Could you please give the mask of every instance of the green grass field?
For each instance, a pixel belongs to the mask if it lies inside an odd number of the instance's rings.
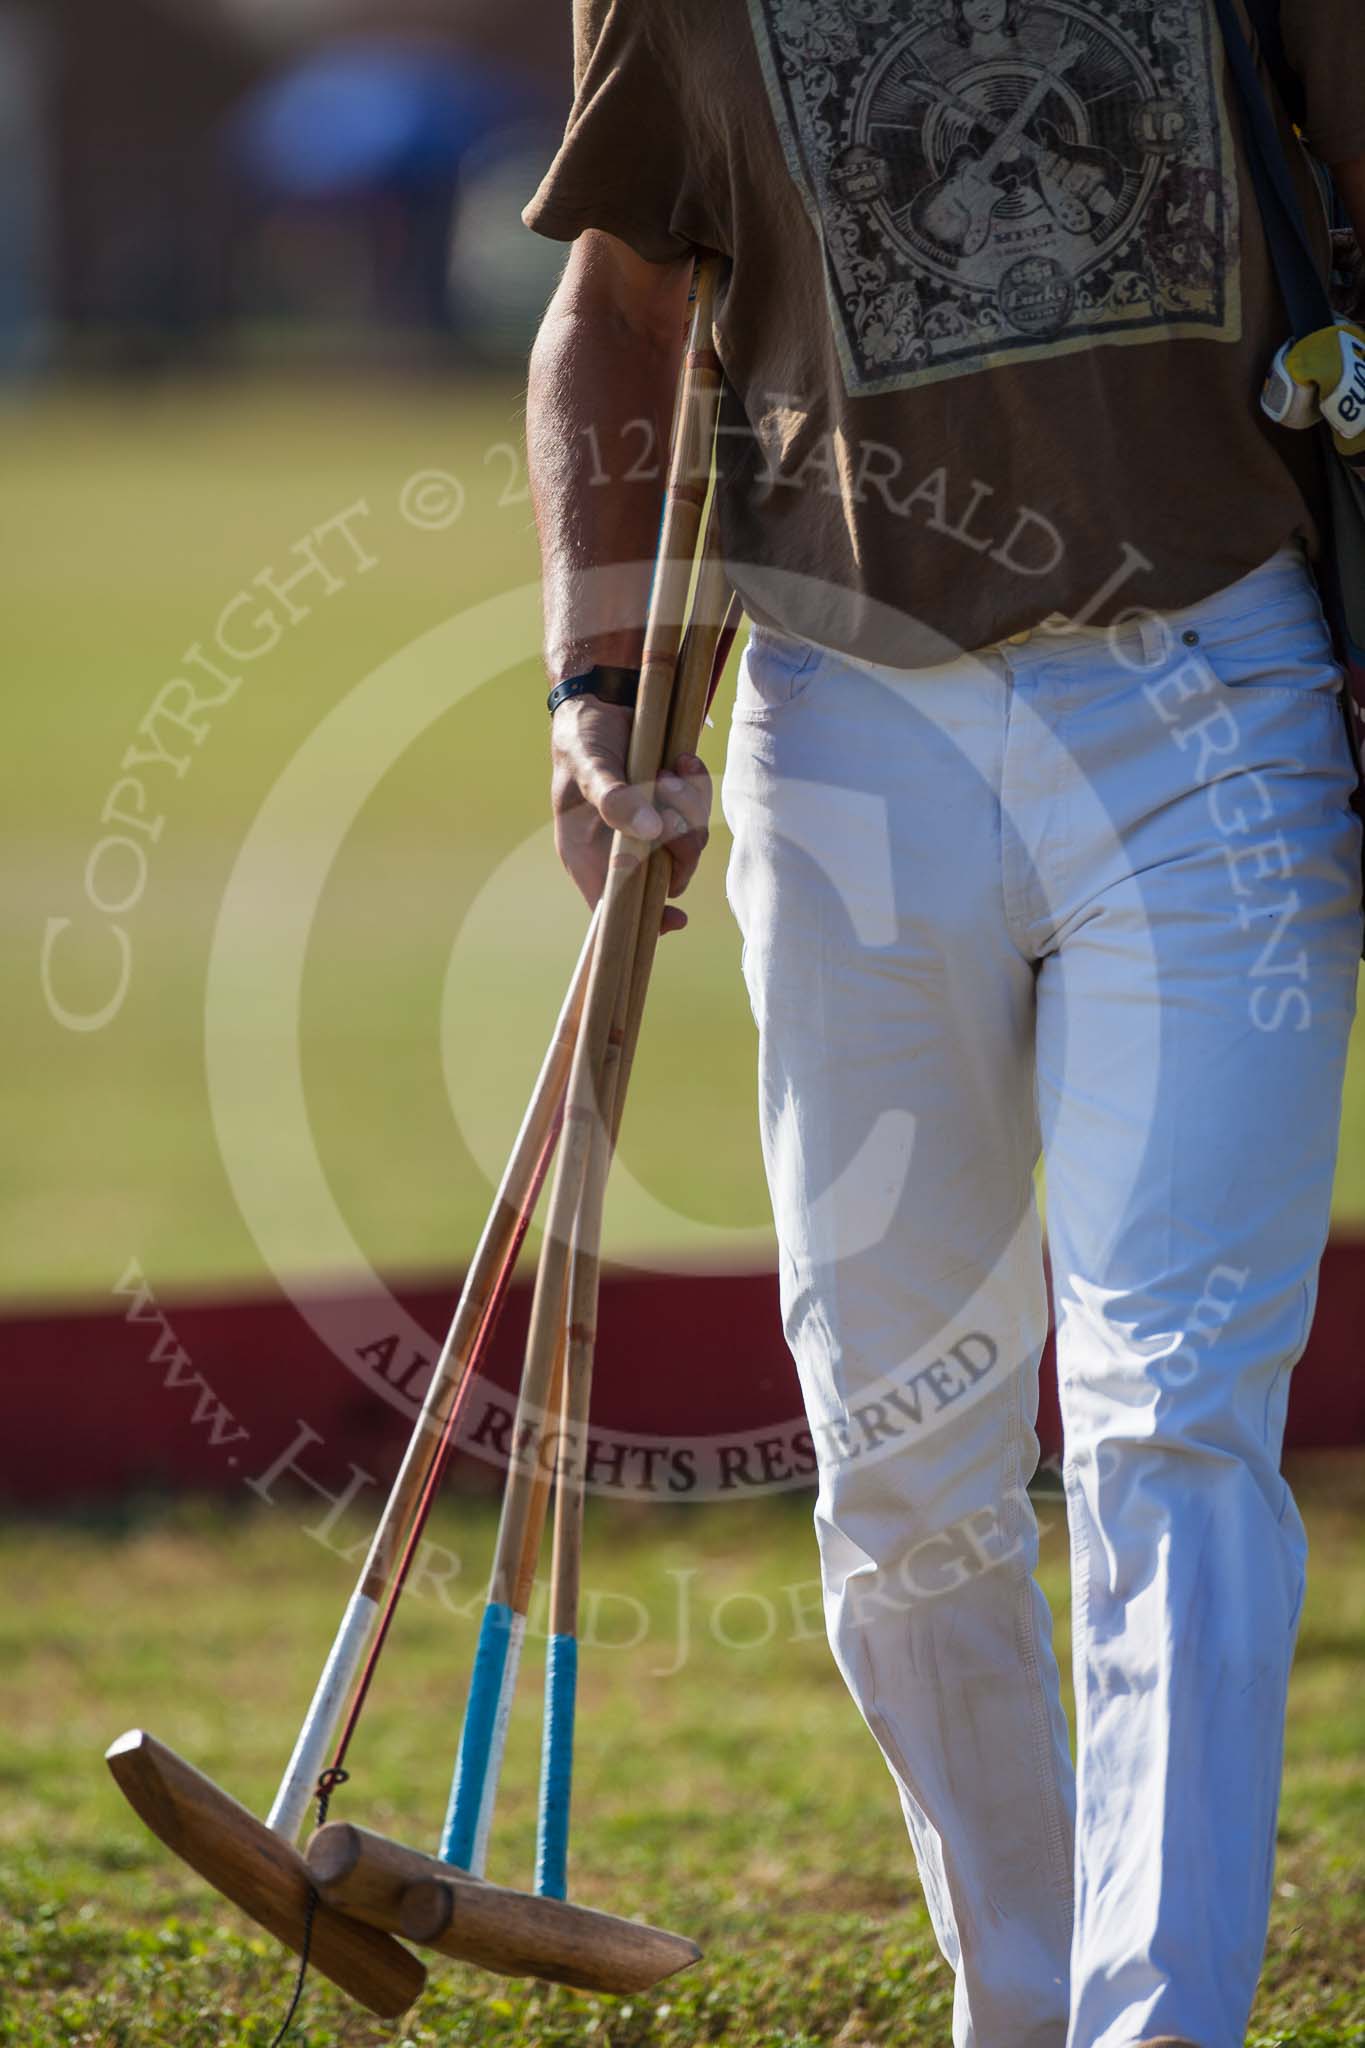
[[[487,2048],[693,2048],[943,2048],[951,2000],[910,1865],[891,1782],[832,1669],[814,1602],[814,1545],[803,1503],[765,1506],[593,1513],[585,1572],[586,1649],[571,1887],[580,1900],[675,1926],[705,1946],[703,1963],[650,1997],[616,2003],[498,1980],[436,1960],[429,1990],[400,2027],[378,2026],[314,1978],[296,2038],[302,2048],[465,2043]],[[289,1999],[291,1965],[144,1832],[107,1776],[100,1753],[127,1726],[144,1724],[258,1811],[267,1805],[354,1567],[306,1535],[308,1508],[284,1505],[249,1517],[144,1507],[120,1526],[15,1527],[0,1535],[0,1571],[11,1594],[0,1614],[0,2041],[8,2048],[266,2048]],[[1362,1687],[1365,1569],[1359,1543],[1365,1461],[1319,1458],[1298,1475],[1313,1545],[1313,1570],[1293,1691],[1273,1928],[1263,1987],[1249,2039],[1261,2048],[1359,2048],[1365,2041],[1365,1691]],[[334,1813],[429,1846],[440,1821],[493,1527],[488,1507],[453,1503],[438,1522],[432,1570],[401,1613]],[[516,1713],[491,1876],[525,1886],[531,1868],[540,1657],[531,1649]],[[1066,1641],[1064,1526],[1060,1501],[1042,1499],[1044,1573]]]
[[[357,1268],[315,1199],[327,1187],[357,1255],[387,1273],[449,1265],[467,1253],[526,1094],[584,922],[547,843],[545,717],[536,657],[535,549],[520,467],[520,399],[511,385],[355,385],[321,376],[313,381],[51,395],[6,413],[0,529],[8,582],[0,639],[6,681],[9,858],[1,894],[9,1055],[0,1070],[7,1141],[0,1164],[0,1295],[104,1294],[134,1256],[160,1292],[253,1281],[265,1256],[240,1216],[215,1137],[205,1061],[206,986],[216,920],[255,817],[285,775],[302,773],[268,880],[249,903],[250,952],[232,964],[230,1036],[252,1074],[230,1124],[277,1175],[266,1249],[284,1271],[315,1275]],[[695,930],[663,950],[608,1232],[612,1251],[726,1258],[767,1244],[767,1219],[752,1111],[753,1038],[722,888],[723,828],[694,897]],[[149,705],[182,664],[239,591],[255,593],[228,621],[237,645],[261,646],[286,607],[251,579],[303,567],[293,544],[363,501],[350,523],[369,568],[336,529],[318,543],[337,589],[301,583],[277,645],[236,665],[242,683],[195,739],[161,722],[162,748],[187,764],[145,766],[147,879],[127,917],[98,918],[82,901],[82,878],[107,800]],[[337,765],[308,775],[305,747],[387,662],[394,695],[430,704],[411,737],[395,745],[381,680],[371,715]],[[65,919],[49,977],[67,1011],[97,1010],[116,983],[118,922],[131,950],[131,979],[119,1015],[99,1032],[59,1029],[45,1003],[39,966],[48,921]],[[1337,1219],[1365,1223],[1365,1041],[1353,1067]],[[424,528],[401,510],[407,479],[434,466],[459,478],[464,510],[445,529]],[[285,1142],[277,1068],[295,1035],[308,1123],[304,1139]],[[289,962],[303,960],[299,1002],[282,1023],[267,1001]],[[101,856],[96,886],[113,900],[139,879],[120,854]],[[446,687],[490,660],[512,666],[453,706]],[[347,779],[356,814],[332,855],[321,852]],[[487,599],[522,590],[503,620],[479,615]],[[725,719],[707,747],[718,763]]]

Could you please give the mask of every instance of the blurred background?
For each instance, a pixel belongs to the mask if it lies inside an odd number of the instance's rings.
[[[434,363],[517,360],[556,261],[520,229],[517,211],[552,150],[569,83],[568,10],[524,0],[373,0],[4,0],[0,21],[0,358],[11,375],[74,368],[126,372],[297,359],[303,356]]]
[[[450,624],[446,674],[477,669],[478,606],[501,593],[531,592],[537,570],[520,431],[525,354],[564,253],[525,231],[518,215],[552,154],[570,96],[569,10],[540,0],[102,0],[0,1],[0,487],[10,721],[10,1002],[0,1286],[25,1302],[104,1297],[132,1256],[162,1292],[253,1285],[269,1262],[318,1281],[362,1258],[387,1275],[452,1268],[468,1249],[528,1091],[583,925],[547,847],[545,726],[532,601],[492,632],[484,687],[432,718],[375,771],[319,887],[303,965],[298,1029],[309,1138],[354,1243],[341,1252],[307,1196],[278,1202],[266,1260],[224,1172],[205,1072],[206,976],[223,895],[254,817],[322,721],[377,667]],[[667,1086],[643,1069],[628,1143],[642,1182],[612,1216],[613,1246],[745,1251],[768,1236],[752,1115],[752,1037],[721,892],[722,849],[710,861],[694,936],[666,960],[651,1049]],[[224,699],[186,727],[155,711],[158,690],[183,673]],[[258,925],[264,962],[293,864],[287,847]],[[255,1139],[287,1154],[262,1076]],[[230,686],[184,662],[196,646]],[[296,850],[324,828],[299,815]]]

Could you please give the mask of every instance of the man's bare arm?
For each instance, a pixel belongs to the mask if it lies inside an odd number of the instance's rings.
[[[692,263],[649,264],[612,236],[590,231],[576,241],[532,351],[527,406],[528,462],[544,582],[546,664],[554,682],[597,666],[639,666],[652,559],[656,548],[670,426],[683,349]],[[553,791],[557,845],[562,861],[590,903],[602,893],[611,829],[627,830],[645,840],[666,836],[674,862],[672,895],[686,888],[705,844],[711,788],[695,756],[673,764],[658,784],[659,809],[643,801],[623,780],[630,714],[588,695],[559,706],[552,723]],[[666,929],[686,922],[680,910],[669,909]]]
[[[532,351],[527,404],[527,433],[531,488],[545,580],[546,661],[553,681],[597,664],[638,666],[648,572],[623,575],[611,598],[617,621],[604,631],[589,583],[587,605],[581,584],[587,573],[650,561],[656,544],[669,430],[684,341],[692,263],[649,264],[612,236],[588,231],[575,242]]]

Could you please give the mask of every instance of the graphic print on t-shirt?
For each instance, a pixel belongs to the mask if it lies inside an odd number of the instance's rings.
[[[1236,341],[1241,332],[1236,170],[1221,89],[1222,53],[1207,0],[748,0],[757,44],[785,154],[824,242],[830,304],[850,395],[896,390],[1102,343],[1136,343],[1183,336]]]

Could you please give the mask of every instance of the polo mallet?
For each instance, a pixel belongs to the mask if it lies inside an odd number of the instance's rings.
[[[584,1182],[592,1140],[590,1111],[585,1149],[582,1129],[592,1076],[605,1076],[605,1042],[619,998],[628,916],[634,886],[613,874],[585,946],[520,1134],[480,1242],[408,1449],[268,1819],[264,1825],[152,1737],[135,1730],[111,1746],[107,1761],[122,1790],[152,1830],[223,1893],[377,2014],[389,2018],[404,2010],[426,1981],[421,1963],[389,1936],[391,1926],[486,1968],[548,1977],[605,1990],[642,1988],[697,1958],[696,1945],[677,1936],[549,1899],[529,1899],[436,1864],[354,1828],[320,1827],[304,1864],[293,1844],[314,1794],[322,1820],[332,1791],[347,1776],[342,1765],[424,1525],[559,1136],[566,1086],[578,1074],[578,1095],[563,1152],[576,1151],[572,1175],[555,1182],[559,1214],[577,1209],[577,1197],[558,1188]],[[563,1257],[542,1255],[527,1364],[536,1363],[539,1408],[559,1401],[567,1335],[564,1314],[571,1274]],[[636,730],[652,737],[643,751],[632,738],[631,777],[649,782],[657,775],[672,666],[649,635]],[[521,1495],[508,1529],[520,1528],[517,1584],[534,1563],[549,1481],[540,1465],[524,1486],[515,1467],[508,1490]],[[331,1882],[328,1843],[374,1844],[401,1863],[401,1878],[381,1882],[382,1907],[372,1898],[373,1857],[353,1856],[352,1902],[336,1910],[345,1882]],[[674,558],[687,524],[672,517],[684,497],[670,495],[650,620],[662,613],[665,584],[681,604],[692,562]],[[686,438],[695,394],[715,359],[695,346],[689,351],[675,447]],[[596,998],[593,1060],[581,1057],[595,968],[610,925],[616,966]],[[700,272],[692,337],[709,333],[713,279]],[[434,1875],[441,1890],[407,1910],[403,1901]],[[349,1697],[350,1707],[330,1768],[321,1768]],[[695,545],[695,515],[686,542]]]
[[[515,1456],[531,1455],[530,1480],[520,1496],[508,1485],[441,1849],[444,1860],[482,1876],[551,1481],[540,1435],[547,1418],[562,1411],[566,1428],[585,1428],[596,1298],[596,1254],[587,1247],[587,1188],[575,1223],[576,1241],[588,1263],[569,1317],[571,1361],[578,1350],[573,1401],[564,1372],[565,1331],[562,1306],[546,1410],[537,1411],[528,1376],[523,1379],[512,1435]],[[559,1476],[554,1558],[564,1553],[564,1585],[556,1567],[547,1671],[541,1833],[535,1889],[544,1895],[563,1897],[569,1771],[572,1754],[576,1654],[575,1627],[561,1618],[577,1609],[576,1551],[561,1518],[565,1495]],[[734,638],[738,607],[728,590],[713,522],[708,530],[689,632],[682,651],[664,759],[695,750],[707,705]],[[668,851],[657,847],[648,860],[629,998],[624,980],[607,1051],[620,1057],[599,1080],[596,1098],[598,1136],[611,1126],[607,1151],[595,1160],[593,1195],[600,1213],[606,1173],[619,1130],[625,1091],[670,878]],[[547,1848],[556,1813],[560,1818],[557,1848]]]
[[[477,1875],[483,1874],[548,1493],[548,1478],[539,1438],[556,1409],[556,1361],[562,1353],[570,1249],[585,1185],[592,1135],[618,1123],[625,1093],[615,1090],[616,1058],[625,1021],[610,1009],[641,946],[641,908],[646,875],[654,877],[652,898],[658,913],[646,940],[640,1009],[669,879],[669,858],[662,847],[642,864],[639,846],[617,837],[601,909],[603,940],[588,997],[588,1023],[579,1040],[569,1087],[568,1130],[555,1180],[537,1280],[513,1440],[513,1455],[440,1852],[443,1859]],[[666,752],[666,722],[673,707],[680,638],[709,471],[719,370],[710,342],[715,273],[709,265],[699,273],[679,401],[627,772],[631,784],[652,783],[664,759],[696,748],[719,636],[691,640],[697,656],[691,683],[692,709],[685,722],[673,720],[672,752]],[[549,1665],[567,1670],[552,1698],[562,1700],[574,1651],[551,1640]],[[546,1754],[561,1754],[572,1733],[552,1739],[551,1730],[565,1721],[547,1700]],[[705,600],[723,616],[726,593],[715,588],[716,557]],[[604,1183],[614,1131],[598,1173]]]
[[[418,1996],[427,1974],[418,1960],[392,1939],[316,1904],[304,1862],[295,1845],[348,1697],[352,1708],[332,1770],[339,1771],[413,1554],[416,1536],[456,1430],[461,1407],[486,1349],[548,1167],[562,1119],[563,1101],[597,927],[593,919],[533,1095],[474,1258],[402,1465],[322,1673],[269,1816],[264,1824],[153,1737],[136,1729],[111,1744],[106,1761],[125,1795],[151,1830],[212,1885],[299,1954],[307,1937],[310,1960],[326,1975],[383,2018],[398,2015]]]
[[[581,1494],[561,1478],[536,1896],[484,1885],[482,1874],[513,1683],[548,1496],[549,1472],[539,1440],[556,1410],[586,1420],[598,1283],[598,1249],[604,1188],[669,878],[669,856],[618,833],[613,841],[535,1287],[514,1439],[490,1588],[439,1859],[344,1824],[322,1826],[308,1845],[307,1862],[322,1898],[348,1915],[508,1974],[530,1974],[594,1990],[639,1991],[697,1958],[697,1948],[683,1937],[572,1906],[564,1898]],[[719,369],[710,341],[714,269],[699,272],[627,765],[630,783],[652,789],[669,747],[680,751],[697,745],[720,639],[729,625],[723,572],[713,537],[704,551],[695,623],[683,663],[678,647],[709,473]],[[490,1955],[485,1934],[495,1924],[506,1931],[497,1962]],[[535,1458],[520,1456],[525,1424],[538,1438]]]

